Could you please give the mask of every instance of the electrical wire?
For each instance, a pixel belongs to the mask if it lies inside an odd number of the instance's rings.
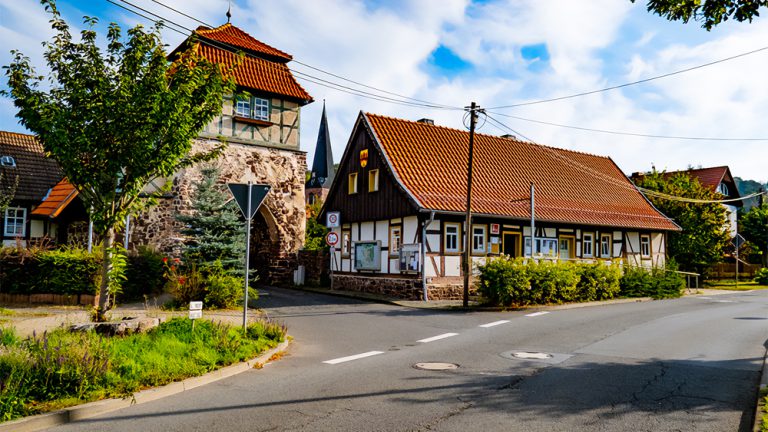
[[[685,136],[663,135],[636,133],[632,132],[616,131],[582,127],[562,124],[539,120],[527,118],[496,112],[490,112],[493,114],[522,121],[551,126],[590,132],[624,136],[630,136],[647,138],[662,139],[705,141],[768,141],[768,138],[751,138],[729,137],[705,137]]]
[[[540,104],[569,99],[605,92],[657,80],[703,68],[747,56],[768,50],[768,46],[767,46],[710,62],[679,70],[635,81],[594,90],[588,91],[557,97],[513,104],[487,108],[490,110],[510,108]]]

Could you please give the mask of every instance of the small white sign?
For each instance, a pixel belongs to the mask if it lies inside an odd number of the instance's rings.
[[[340,212],[336,211],[337,212],[327,212],[326,225],[329,228],[336,228],[340,226]]]
[[[191,301],[189,307],[190,311],[195,310],[202,310],[203,308],[203,302],[201,301]]]
[[[193,320],[202,318],[202,310],[190,310],[189,313],[189,319]]]

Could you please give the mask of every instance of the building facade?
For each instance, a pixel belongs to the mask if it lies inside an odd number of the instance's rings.
[[[627,265],[651,267],[664,265],[666,260],[666,234],[680,228],[653,207],[609,158],[522,142],[513,138],[476,134],[473,165],[472,226],[467,231],[465,222],[468,154],[468,132],[437,126],[426,120],[415,122],[361,112],[352,132],[333,185],[320,217],[324,218],[329,212],[339,212],[340,224],[335,230],[340,240],[331,260],[334,288],[380,293],[394,297],[418,299],[459,299],[462,295],[464,236],[469,235],[473,266],[499,255],[544,259],[617,261]],[[531,183],[535,190],[533,231],[531,227]]]

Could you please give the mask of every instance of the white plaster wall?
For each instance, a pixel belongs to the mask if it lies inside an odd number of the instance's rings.
[[[418,220],[418,216],[411,216],[403,218],[403,244],[412,244],[417,242],[417,238],[416,235],[419,228]]]
[[[461,261],[460,256],[445,256],[445,277],[454,276],[459,276],[462,274],[460,273]]]
[[[439,275],[438,270],[434,265],[439,265],[440,260],[439,256],[434,257],[435,262],[433,265],[432,259],[427,255],[425,264],[426,276],[429,277],[436,277]]]
[[[44,236],[44,221],[38,220],[30,220],[30,238],[39,238]]]
[[[371,221],[367,222],[360,222],[360,240],[364,241],[375,240],[374,235],[374,222]]]
[[[384,220],[375,222],[376,226],[376,240],[381,240],[381,247],[388,247],[389,235],[389,220]]]

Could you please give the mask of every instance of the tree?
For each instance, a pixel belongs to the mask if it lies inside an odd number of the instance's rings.
[[[648,0],[647,10],[672,21],[681,21],[687,24],[691,19],[702,22],[702,27],[709,31],[719,24],[732,18],[740,22],[747,21],[751,22],[753,18],[759,16],[759,8],[768,6],[768,0]],[[634,3],[637,0],[630,0]]]
[[[244,224],[237,205],[230,197],[222,185],[217,183],[221,171],[215,167],[209,166],[202,169],[203,178],[197,185],[192,197],[192,214],[186,215],[177,215],[177,220],[181,221],[185,226],[181,233],[187,236],[185,243],[185,260],[195,262],[200,268],[210,268],[218,259],[225,269],[242,271],[243,262],[245,251],[245,241]]]
[[[74,41],[67,24],[62,18],[53,0],[40,0],[52,17],[51,24],[56,34],[46,46],[45,58],[50,69],[49,85],[41,86],[42,76],[36,76],[28,57],[15,50],[12,63],[5,67],[11,96],[18,111],[17,116],[25,127],[37,135],[46,152],[58,162],[68,180],[78,190],[97,232],[103,240],[103,265],[97,316],[102,320],[107,309],[115,229],[120,227],[126,216],[154,203],[152,199],[140,199],[143,188],[153,179],[172,176],[178,169],[215,156],[215,152],[191,154],[193,137],[221,110],[223,96],[233,91],[234,85],[230,73],[198,56],[191,50],[179,54],[173,62],[169,62],[160,39],[159,25],[148,32],[140,25],[127,31],[127,41],[123,44],[120,26],[112,22],[108,27],[106,52],[96,44],[95,18],[84,17],[85,26],[79,41]]]
[[[328,229],[321,223],[317,219],[323,204],[323,202],[319,199],[313,204],[306,207],[306,231],[304,249],[307,250],[316,250],[327,249],[328,247],[325,242],[325,237],[328,231]]]
[[[19,179],[18,175],[12,176],[12,180],[6,173],[0,172],[0,213],[3,213],[8,207],[13,199],[15,195],[18,184]]]
[[[671,232],[668,238],[668,250],[671,257],[680,265],[681,269],[705,274],[708,268],[713,264],[721,261],[729,242],[728,224],[725,207],[718,203],[694,203],[658,197],[649,194],[648,199],[663,213],[672,219],[682,228],[682,232]],[[673,196],[704,200],[722,200],[722,195],[701,185],[698,180],[684,173],[679,173],[670,177],[654,170],[636,181],[637,186]]]
[[[765,203],[761,206],[755,206],[739,218],[739,230],[746,240],[759,250],[761,254],[763,266],[768,267],[768,203]]]

